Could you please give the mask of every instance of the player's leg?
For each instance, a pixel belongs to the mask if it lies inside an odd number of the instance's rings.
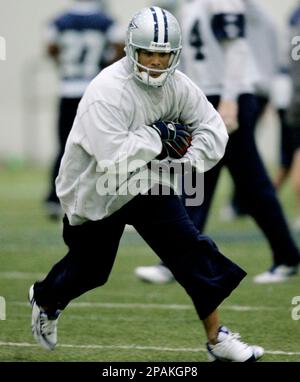
[[[280,152],[279,159],[280,161],[278,169],[273,182],[276,189],[279,190],[286,180],[290,172],[292,163],[294,150],[292,140],[290,129],[287,123],[286,109],[278,109],[277,112],[279,118],[280,124]]]
[[[199,231],[203,232],[216,187],[222,166],[222,161],[210,170],[205,173],[203,178],[203,174],[197,174],[196,172],[192,174],[192,179],[188,177],[182,179],[182,202],[185,207],[190,218]],[[165,284],[174,281],[174,276],[168,266],[162,262],[153,265],[143,266],[139,266],[135,268],[134,272],[137,277],[143,281],[156,284]],[[189,202],[193,201],[197,201],[199,192],[204,192],[204,201],[199,205],[190,205]],[[195,189],[195,193],[187,193],[187,189]],[[192,187],[188,187],[187,182],[192,182]]]
[[[220,214],[222,220],[231,220],[236,217],[240,217],[248,214],[247,209],[247,202],[237,191],[234,186],[231,198],[231,202],[225,206],[221,209]],[[257,95],[256,98],[255,112],[253,112],[252,116],[251,123],[254,129],[265,112],[267,106],[269,102],[268,97],[261,95]]]
[[[245,275],[244,271],[220,253],[214,242],[206,236],[200,234],[188,216],[183,205],[178,196],[142,195],[135,200],[136,210],[142,210],[147,219],[132,211],[131,217],[131,223],[135,228],[173,273],[176,279],[188,292],[195,300],[199,301],[199,314],[202,318],[215,309],[223,299],[229,295]],[[204,286],[206,293],[202,293]]]
[[[96,287],[104,284],[107,280],[114,262],[121,236],[125,226],[114,214],[113,216],[103,220],[94,222],[90,221],[81,225],[71,226],[65,216],[64,221],[64,229],[63,234],[65,242],[69,248],[69,253],[52,268],[44,280],[36,282],[29,290],[29,299],[32,306],[32,328],[34,336],[41,345],[48,349],[53,349],[57,341],[57,321],[61,310],[64,309],[71,300]]]
[[[66,256],[56,264],[53,267],[44,280],[36,283],[34,288],[36,300],[39,305],[63,309],[67,304],[71,300],[91,289],[104,284],[107,280],[114,262],[118,247],[124,228],[124,223],[119,221],[115,214],[105,219],[98,221],[89,221],[80,225],[72,226],[70,225],[66,216],[64,218],[63,238],[69,250]]]
[[[281,207],[276,195],[275,190],[261,159],[256,146],[253,131],[252,111],[254,107],[253,103],[255,102],[252,95],[245,95],[240,97],[239,109],[240,128],[232,134],[228,144],[225,159],[226,163],[235,183],[236,188],[245,201],[247,205],[249,213],[255,220],[258,225],[262,230],[268,240],[273,252],[273,262],[276,270],[277,266],[282,265],[288,266],[288,268],[282,267],[283,274],[278,275],[278,280],[287,278],[289,271],[292,275],[296,269],[295,267],[299,264],[300,257],[298,249],[291,235]],[[275,273],[272,275],[273,269],[269,275],[270,282]]]
[[[244,271],[230,260],[220,253],[214,242],[209,238],[200,234],[188,216],[179,198],[175,196],[140,196],[136,202],[136,210],[142,209],[147,219],[141,219],[139,215],[131,214],[131,223],[149,245],[159,256],[172,272],[179,283],[183,286],[193,302],[199,317],[203,324],[208,339],[207,346],[209,359],[213,361],[254,361],[262,356],[263,348],[247,345],[238,340],[237,336],[224,327],[220,325],[218,313],[216,309],[227,296],[234,290],[245,275]]]

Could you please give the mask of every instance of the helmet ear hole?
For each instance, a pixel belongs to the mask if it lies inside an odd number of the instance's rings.
[[[180,27],[175,17],[167,11],[158,7],[153,7],[149,8],[145,8],[135,14],[130,23],[127,31],[126,46],[126,53],[132,66],[133,73],[136,79],[151,86],[158,87],[163,85],[166,81],[169,75],[173,74],[178,65],[182,47],[181,42],[182,40]],[[155,71],[161,75],[155,78],[151,77],[149,69],[139,63],[139,57],[138,52],[140,49],[163,53],[171,53],[167,69],[157,70],[151,69],[151,72]]]

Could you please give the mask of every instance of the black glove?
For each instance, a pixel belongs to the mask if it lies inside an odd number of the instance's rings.
[[[156,158],[160,160],[165,158],[168,156],[175,159],[179,159],[183,157],[191,143],[191,134],[187,131],[187,127],[184,125],[170,121],[159,121],[154,123],[151,127],[155,129],[160,136],[163,144],[163,148],[161,153]]]
[[[192,140],[190,134],[189,136],[185,136],[177,135],[176,139],[173,141],[167,141],[163,142],[163,146],[164,148],[167,152],[167,156],[168,156],[175,159],[179,159],[183,157],[187,151],[190,146]]]

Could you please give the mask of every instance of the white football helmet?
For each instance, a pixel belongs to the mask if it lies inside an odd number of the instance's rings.
[[[134,15],[128,27],[126,41],[126,53],[132,65],[135,78],[149,86],[158,87],[162,86],[166,81],[170,74],[172,74],[178,66],[182,47],[182,40],[180,27],[175,17],[167,11],[161,8],[153,6],[153,7],[143,9]],[[138,49],[147,50],[153,52],[171,53],[168,68],[161,70],[151,68],[151,72],[162,73],[156,78],[150,76],[150,69],[142,65],[138,61]]]

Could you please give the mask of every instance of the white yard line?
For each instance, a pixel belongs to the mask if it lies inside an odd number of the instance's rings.
[[[179,310],[189,310],[194,309],[192,305],[180,304],[151,304],[129,303],[108,303],[86,302],[74,302],[70,304],[68,308],[86,308],[91,309],[95,308],[112,309],[156,309]],[[133,344],[131,345],[86,345],[64,344],[60,344],[56,346],[63,348],[86,349],[96,349],[135,350],[155,351],[168,352],[206,352],[206,348],[174,348],[154,346],[146,346]],[[221,308],[223,309],[243,312],[256,311],[277,310],[281,308],[277,307],[249,306],[231,305],[226,305]],[[39,345],[30,343],[20,343],[0,341],[0,347],[39,347]],[[271,355],[300,356],[300,352],[289,352],[278,350],[268,350],[264,352]],[[14,301],[12,302],[8,302],[7,305],[12,305],[26,307],[30,308],[27,302]]]
[[[154,346],[132,345],[85,345],[63,344],[59,344],[56,346],[62,348],[85,349],[97,349],[101,350],[105,349],[120,350],[143,350],[148,351],[175,352],[206,352],[206,348],[174,348]],[[30,347],[36,347],[40,348],[41,347],[37,344],[23,342],[19,343],[9,342],[0,341],[0,347],[19,347],[23,348]],[[289,356],[300,355],[300,352],[287,352],[279,350],[274,351],[270,350],[266,350],[264,354],[277,355],[282,355]]]
[[[0,279],[39,279],[44,277],[45,275],[46,274],[39,273],[21,272],[17,272],[13,271],[15,272],[0,272]]]
[[[92,308],[115,309],[150,309],[173,310],[192,310],[194,309],[193,305],[181,304],[155,304],[151,303],[147,304],[141,303],[109,303],[87,302],[71,302],[68,308]],[[230,305],[224,305],[220,309],[244,312],[255,311],[271,311],[283,309],[287,309],[284,307],[278,307],[252,306]],[[7,301],[7,305],[24,306],[30,306],[27,302],[12,301],[12,302]]]

